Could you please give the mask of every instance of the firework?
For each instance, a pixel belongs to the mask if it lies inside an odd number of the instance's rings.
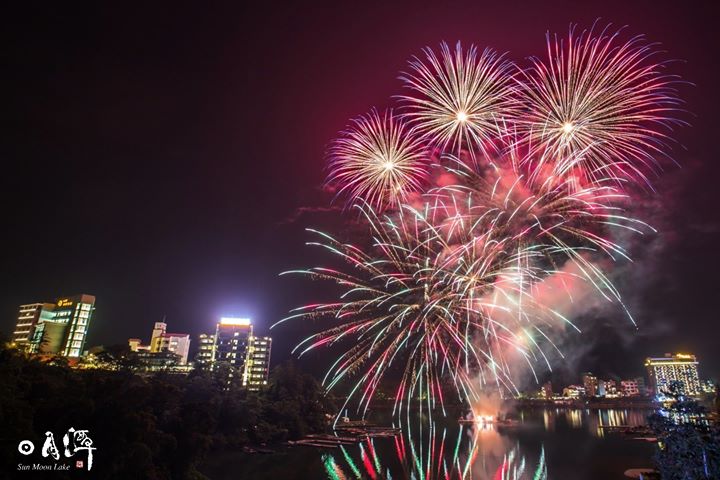
[[[380,382],[394,365],[400,368],[395,407],[409,407],[411,398],[425,398],[429,411],[444,406],[445,386],[452,385],[456,393],[472,405],[486,385],[516,392],[511,378],[520,360],[531,368],[539,360],[552,367],[544,350],[550,346],[562,356],[549,331],[559,325],[575,327],[558,305],[573,301],[573,289],[580,283],[626,310],[620,294],[604,271],[617,261],[630,260],[623,244],[627,235],[654,231],[625,212],[631,184],[648,182],[648,173],[658,171],[657,157],[666,151],[668,128],[679,122],[672,118],[680,103],[673,90],[678,79],[663,73],[664,64],[655,62],[655,48],[638,36],[619,44],[617,33],[585,31],[577,35],[572,27],[566,42],[548,37],[548,60],[532,59],[532,67],[523,73],[495,51],[441,45],[440,55],[426,48],[424,61],[414,57],[402,78],[410,93],[400,97],[404,107],[399,119],[390,110],[382,115],[375,111],[356,120],[331,147],[329,182],[357,208],[373,239],[367,244],[348,244],[317,230],[320,240],[310,244],[324,248],[345,264],[338,268],[319,267],[291,272],[335,283],[343,290],[337,301],[311,304],[294,310],[286,320],[312,317],[329,323],[326,328],[302,341],[296,348],[300,355],[320,347],[346,347],[329,368],[323,383],[330,389],[353,377],[347,403],[354,397],[364,415]]]
[[[547,60],[533,58],[531,67],[525,71],[522,80],[523,87],[524,115],[517,122],[518,128],[524,135],[524,139],[539,155],[539,163],[550,163],[556,174],[566,177],[577,176],[583,181],[612,178],[619,182],[630,180],[648,182],[648,173],[658,170],[657,156],[664,155],[669,127],[682,122],[673,118],[680,106],[674,87],[678,82],[676,77],[664,73],[664,64],[655,61],[658,53],[655,45],[646,43],[643,36],[636,36],[624,43],[619,42],[620,31],[611,33],[607,27],[595,35],[592,29],[578,34],[572,26],[566,41],[547,35]]]
[[[480,55],[475,45],[464,51],[459,42],[453,52],[447,44],[442,43],[439,56],[430,48],[425,49],[425,61],[415,58],[409,62],[410,72],[400,77],[412,94],[400,96],[405,108],[403,116],[409,119],[426,141],[442,150],[449,148],[456,154],[465,149],[472,157],[477,152],[483,153],[493,149],[499,127],[504,120],[515,115],[518,107],[515,93],[516,85],[512,78],[515,73],[514,64],[490,49],[485,49]]]
[[[332,146],[330,150],[330,172],[327,183],[336,187],[339,194],[347,194],[350,205],[360,197],[380,210],[395,205],[407,199],[411,193],[420,191],[427,173],[427,158],[423,144],[412,136],[404,122],[394,117],[391,110],[382,115],[374,110],[366,116],[353,120],[352,124]]]
[[[476,166],[470,166],[455,157],[449,156],[447,171],[453,175],[453,181],[448,185],[431,190],[431,195],[440,198],[440,204],[454,213],[448,215],[451,222],[469,230],[475,235],[483,232],[492,231],[508,245],[517,245],[518,251],[530,252],[537,267],[547,274],[559,271],[570,261],[585,280],[589,281],[605,299],[622,303],[620,294],[609,279],[593,261],[599,252],[612,261],[629,260],[629,255],[622,245],[612,240],[606,233],[611,229],[639,234],[655,231],[649,225],[626,214],[622,206],[629,201],[628,197],[610,178],[598,179],[593,183],[579,187],[573,180],[552,174],[537,174],[531,167],[535,166],[514,145],[479,172]]]
[[[340,302],[314,304],[300,308],[282,322],[294,318],[324,318],[336,325],[305,339],[296,349],[302,354],[315,348],[347,341],[351,345],[332,365],[324,381],[327,388],[332,388],[344,378],[354,375],[358,380],[347,399],[359,395],[359,409],[365,412],[382,377],[392,364],[404,362],[403,374],[397,390],[396,409],[415,396],[426,396],[429,409],[444,406],[442,376],[451,378],[460,397],[470,400],[477,398],[477,376],[489,371],[488,381],[513,389],[502,352],[509,347],[529,359],[537,359],[534,350],[540,346],[533,336],[542,336],[536,321],[529,319],[526,312],[515,312],[515,299],[521,296],[525,283],[533,281],[539,274],[516,260],[531,257],[532,251],[521,251],[514,245],[509,249],[504,238],[496,238],[493,230],[467,238],[464,231],[435,218],[446,211],[445,206],[429,207],[421,212],[406,206],[396,214],[382,218],[366,204],[359,207],[372,230],[373,244],[370,250],[343,243],[326,234],[316,232],[323,241],[311,243],[325,248],[345,261],[351,269],[314,268],[295,272],[317,279],[333,281],[344,289]]]

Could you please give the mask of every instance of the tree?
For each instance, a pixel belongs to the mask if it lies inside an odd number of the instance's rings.
[[[662,480],[707,480],[720,478],[720,428],[709,421],[705,409],[695,400],[683,394],[680,385],[672,383],[666,395],[672,399],[670,405],[659,413],[650,416],[649,424],[658,439],[658,449],[654,459]]]

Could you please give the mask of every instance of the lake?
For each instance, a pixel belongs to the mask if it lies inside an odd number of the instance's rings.
[[[624,470],[650,466],[655,444],[632,439],[624,434],[610,431],[606,426],[643,426],[650,411],[625,409],[569,409],[539,408],[518,410],[515,415],[517,422],[510,426],[492,425],[461,425],[452,418],[415,418],[402,424],[403,435],[393,438],[378,438],[340,448],[324,449],[298,446],[283,448],[272,454],[254,454],[223,452],[211,456],[200,470],[212,480],[239,479],[319,479],[343,480],[358,479],[413,479],[535,480],[544,478],[558,480],[601,480],[622,479]],[[370,419],[383,424],[389,424],[381,413]]]

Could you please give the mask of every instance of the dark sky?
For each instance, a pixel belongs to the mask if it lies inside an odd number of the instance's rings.
[[[509,52],[517,61],[542,52],[547,29],[564,34],[572,21],[588,27],[597,17],[662,43],[668,58],[681,60],[669,68],[696,86],[681,88],[692,127],[679,130],[673,156],[683,168],[669,167],[645,215],[663,231],[635,249],[639,259],[635,272],[617,278],[641,327],[637,335],[620,314],[602,314],[581,339],[587,346],[579,360],[565,366],[571,371],[590,368],[605,374],[639,374],[642,356],[683,349],[699,354],[702,376],[719,376],[717,317],[720,225],[717,200],[720,163],[717,121],[720,104],[716,17],[708,2],[555,2],[434,2],[341,2],[286,5],[276,2],[227,2],[232,7],[124,2],[47,2],[46,6],[5,7],[2,17],[3,115],[0,192],[4,247],[1,254],[0,330],[11,333],[17,305],[83,291],[98,296],[89,345],[122,343],[131,336],[149,337],[152,323],[166,315],[171,330],[195,333],[212,330],[220,314],[251,315],[261,333],[293,307],[315,298],[301,279],[277,278],[280,271],[317,262],[304,246],[304,226],[336,222],[337,211],[314,215],[300,207],[327,207],[329,199],[321,191],[325,147],[350,117],[390,104],[390,98],[401,90],[397,75],[423,46],[460,40]],[[274,360],[287,358],[289,349],[308,328],[292,326],[275,331]]]

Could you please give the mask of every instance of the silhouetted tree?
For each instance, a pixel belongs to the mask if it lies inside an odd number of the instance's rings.
[[[720,479],[720,429],[708,420],[705,409],[695,400],[684,395],[679,384],[672,384],[666,393],[672,400],[671,405],[659,413],[651,415],[649,424],[660,442],[655,457],[655,463],[663,480],[701,480]]]

